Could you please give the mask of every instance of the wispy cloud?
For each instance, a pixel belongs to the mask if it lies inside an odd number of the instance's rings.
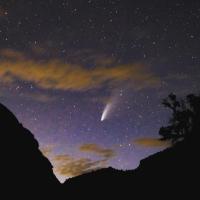
[[[90,153],[97,154],[98,156],[102,156],[103,158],[107,159],[111,158],[115,156],[115,152],[111,149],[107,148],[104,148],[96,144],[94,144],[90,143],[92,144],[85,144],[81,145],[79,149],[80,151]]]
[[[103,160],[99,160],[95,161],[88,158],[82,158],[76,159],[66,154],[64,155],[56,155],[53,159],[53,160],[55,163],[55,165],[54,172],[60,176],[71,177],[77,176],[90,171],[93,170],[103,167],[104,162]]]
[[[48,144],[50,145],[46,145],[42,147],[40,147],[40,151],[42,152],[44,156],[48,157],[52,155],[53,153],[53,149],[54,151],[55,145],[53,144]]]
[[[23,60],[25,59],[25,55],[21,52],[15,50],[9,49],[3,49],[1,50],[0,51],[0,55],[2,59],[7,60]]]
[[[42,153],[50,159],[53,164],[54,168],[54,172],[61,182],[65,181],[66,178],[77,176],[82,174],[85,173],[105,167],[108,165],[108,161],[116,155],[115,151],[113,149],[105,148],[102,147],[96,144],[84,144],[79,147],[80,152],[88,153],[97,156],[96,158],[82,157],[75,157],[68,154],[56,154],[54,150],[55,150],[55,145],[51,144],[53,145],[48,145],[42,148],[41,149]]]
[[[23,54],[19,52],[8,49],[1,51],[0,70],[0,80],[3,82],[12,83],[18,80],[26,81],[34,84],[38,87],[45,89],[66,90],[79,91],[83,91],[96,88],[100,88],[106,85],[111,86],[115,86],[120,85],[125,82],[127,82],[134,87],[132,88],[138,89],[148,87],[156,87],[159,83],[159,78],[150,72],[144,65],[136,63],[130,64],[118,65],[111,67],[107,67],[103,66],[90,69],[84,67],[80,65],[75,65],[61,61],[62,60],[51,59],[47,61],[39,61],[32,59],[28,58]]]

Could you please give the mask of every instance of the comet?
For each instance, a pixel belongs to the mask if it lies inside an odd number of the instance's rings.
[[[107,104],[104,109],[101,117],[101,121],[104,121],[108,116],[111,111],[112,105],[112,103],[107,103]]]
[[[117,104],[118,106],[120,102],[122,99],[122,94],[121,96],[122,91],[121,93],[122,90],[118,91],[120,90],[117,89],[113,91],[112,92],[111,96],[106,103],[101,116],[101,122],[102,122],[107,119],[111,117],[111,114],[113,114],[117,106]]]

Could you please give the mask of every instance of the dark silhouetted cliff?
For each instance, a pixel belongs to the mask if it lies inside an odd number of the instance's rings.
[[[20,198],[32,199],[34,196],[34,199],[39,199],[43,197],[51,197],[59,193],[60,184],[54,175],[52,170],[52,166],[48,160],[48,159],[44,157],[38,148],[38,143],[33,136],[30,131],[26,129],[21,125],[13,114],[6,108],[0,103],[0,120],[1,154],[1,162],[0,166],[1,172],[1,196],[4,192],[6,196],[2,199],[10,199],[13,195],[16,199]]]
[[[198,148],[191,142],[184,142],[186,141],[175,144],[175,146],[153,155],[141,161],[141,162],[138,168],[134,170],[125,171],[121,171],[110,168],[99,170],[88,174],[84,174],[66,181],[63,186],[66,193],[76,198],[80,195],[81,197],[91,199],[107,199],[108,197],[115,198],[121,197],[125,199],[129,198],[134,199],[144,199],[148,198],[165,199],[171,199],[185,197],[188,199],[193,199],[198,193],[197,189],[199,180],[199,157]]]

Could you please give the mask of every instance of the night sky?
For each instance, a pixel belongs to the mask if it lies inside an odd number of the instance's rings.
[[[0,0],[0,101],[13,111],[24,126],[31,130],[38,142],[43,153],[49,158],[60,181],[87,172],[91,170],[109,166],[119,169],[133,169],[138,166],[140,160],[145,157],[164,148],[167,144],[163,144],[157,140],[159,128],[167,123],[169,113],[161,104],[161,100],[171,92],[175,93],[180,96],[193,92],[198,92],[200,87],[200,0],[183,1],[149,0],[143,1],[123,0]]]

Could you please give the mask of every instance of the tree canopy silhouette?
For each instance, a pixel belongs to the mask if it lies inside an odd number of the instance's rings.
[[[169,121],[169,125],[165,127],[161,127],[158,133],[162,136],[162,140],[171,140],[173,144],[181,140],[195,138],[197,137],[197,134],[200,130],[200,95],[189,94],[183,99],[178,100],[175,94],[171,93],[167,98],[163,100],[162,104],[166,107],[172,110],[172,116]]]

